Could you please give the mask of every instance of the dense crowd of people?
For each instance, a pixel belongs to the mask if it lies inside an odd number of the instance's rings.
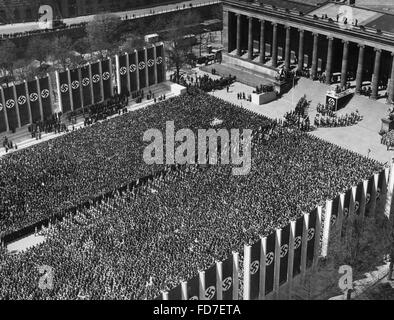
[[[324,105],[325,104],[318,103],[317,108],[317,113],[315,117],[314,122],[315,127],[341,127],[355,125],[359,123],[359,122],[363,120],[363,116],[360,115],[358,109],[354,112],[343,114],[338,114],[334,111],[334,107],[328,104]]]
[[[206,269],[217,260],[224,260],[233,250],[241,252],[244,243],[254,242],[259,234],[266,235],[304,212],[310,212],[313,208],[379,170],[380,164],[301,132],[287,127],[208,95],[191,90],[186,94],[138,111],[108,120],[8,156],[0,160],[2,167],[0,185],[2,205],[0,231],[5,232],[11,231],[67,208],[76,203],[89,201],[90,205],[73,216],[66,214],[64,220],[45,230],[46,242],[21,254],[0,253],[0,299],[153,299],[164,289],[171,289],[181,281],[196,275],[198,269]],[[165,121],[174,120],[177,128],[210,128],[214,119],[219,119],[214,128],[253,129],[252,170],[245,176],[232,175],[230,165],[189,166],[147,165],[142,161],[142,134],[146,129],[156,128],[165,132]],[[41,265],[48,265],[54,269],[54,290],[42,290],[37,286],[40,276],[36,268]],[[89,199],[108,192],[112,194],[108,200],[96,204]]]

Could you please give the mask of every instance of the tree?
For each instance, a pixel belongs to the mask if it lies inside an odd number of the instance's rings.
[[[6,83],[8,85],[9,82],[13,80],[13,74],[14,62],[16,55],[16,46],[14,43],[7,39],[7,40],[0,42],[0,69],[1,73],[2,83]]]
[[[120,38],[120,34],[119,30],[122,22],[120,18],[114,15],[108,14],[101,15],[96,15],[92,21],[87,24],[86,29],[87,37],[91,52],[97,52],[101,58],[116,52],[119,46]]]
[[[172,22],[169,30],[167,36],[169,40],[169,45],[167,49],[167,53],[169,61],[169,66],[176,69],[176,82],[179,83],[180,77],[180,71],[182,67],[186,65],[188,61],[188,57],[191,51],[192,47],[191,42],[185,40],[184,36],[187,29],[186,29],[190,22],[196,20],[196,15],[190,12],[189,14],[182,16],[178,14]]]
[[[69,37],[65,36],[55,37],[53,44],[53,57],[56,62],[64,69],[70,66],[72,57],[72,53],[73,45],[72,41]]]
[[[46,62],[48,58],[54,50],[54,45],[53,41],[50,40],[42,37],[32,37],[29,42],[26,51],[26,57],[30,58],[31,60],[35,60],[39,61],[41,67],[44,62]]]

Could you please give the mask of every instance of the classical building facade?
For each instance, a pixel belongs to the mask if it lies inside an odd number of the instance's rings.
[[[326,2],[320,5],[317,1],[309,1],[265,0],[258,2],[231,0],[223,0],[223,30],[225,54],[226,61],[268,73],[279,68],[289,69],[307,70],[312,78],[324,73],[327,85],[337,80],[343,85],[350,79],[356,80],[356,93],[360,93],[361,88],[366,85],[372,88],[371,99],[377,99],[379,95],[379,89],[386,88],[390,99],[394,101],[394,80],[394,64],[393,60],[394,52],[394,15],[333,2]]]

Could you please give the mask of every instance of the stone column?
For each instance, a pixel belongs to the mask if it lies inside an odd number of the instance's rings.
[[[273,27],[273,33],[272,50],[272,66],[276,68],[277,66],[278,49],[277,28],[277,23],[272,23]]]
[[[260,55],[259,59],[260,63],[264,63],[265,61],[265,20],[260,20],[261,29],[260,32]]]
[[[291,32],[290,26],[286,26],[286,34],[285,51],[285,67],[284,67],[286,71],[289,71],[290,69],[290,30]]]
[[[316,33],[313,33],[313,49],[312,58],[311,77],[313,79],[315,79],[317,75],[317,67],[318,49],[318,36],[320,36]]]
[[[349,46],[349,42],[347,41],[343,41],[343,55],[342,59],[341,78],[341,87],[346,85],[347,81],[347,76],[348,60]]]
[[[389,90],[389,101],[394,101],[394,52],[392,52],[391,55],[393,57],[392,60],[392,65],[390,81]]]
[[[356,94],[360,94],[361,89],[362,85],[363,75],[363,68],[364,58],[365,46],[359,44],[358,47],[359,47],[358,64],[356,76],[356,88],[355,90]]]
[[[302,70],[303,68],[304,49],[304,30],[299,29],[299,42],[298,59],[298,70]]]
[[[381,49],[375,49],[375,54],[374,73],[372,79],[372,90],[371,99],[372,99],[376,100],[378,97],[378,89],[379,77],[380,67],[381,53]]]
[[[332,73],[332,69],[333,51],[333,44],[334,38],[332,37],[327,37],[328,39],[328,48],[327,55],[326,74],[326,84],[329,85],[331,84]]]
[[[236,14],[237,19],[237,23],[236,46],[236,54],[239,56],[241,56],[241,16],[240,14]]]
[[[248,17],[248,24],[249,22],[248,29],[248,59],[252,60],[253,58],[253,17]]]

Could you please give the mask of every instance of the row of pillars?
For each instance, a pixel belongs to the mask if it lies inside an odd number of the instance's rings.
[[[372,90],[371,99],[377,99],[378,95],[379,74],[380,68],[382,50],[374,48],[375,52],[374,70],[371,84]],[[365,45],[358,44],[359,51],[358,60],[358,65],[356,75],[356,93],[359,94],[361,90],[364,64],[364,59]],[[343,51],[341,71],[341,87],[346,85],[347,79],[349,52],[349,41],[343,40]],[[326,84],[330,85],[332,76],[333,50],[334,37],[328,36],[327,64],[326,65]],[[319,37],[319,33],[313,33],[313,47],[311,73],[311,78],[315,79],[317,74]],[[271,21],[273,27],[272,48],[272,66],[277,68],[278,62],[278,24]],[[285,25],[286,33],[284,59],[284,70],[290,71],[290,45],[291,37],[290,33],[291,27]],[[265,20],[260,19],[260,34],[259,63],[265,63]],[[248,59],[253,60],[253,17],[248,17]],[[302,70],[304,53],[304,30],[298,29],[299,33],[298,70]],[[241,15],[236,13],[237,21],[236,48],[237,55],[241,57]],[[394,52],[392,52],[393,60],[392,65],[389,90],[389,100],[394,102]]]

